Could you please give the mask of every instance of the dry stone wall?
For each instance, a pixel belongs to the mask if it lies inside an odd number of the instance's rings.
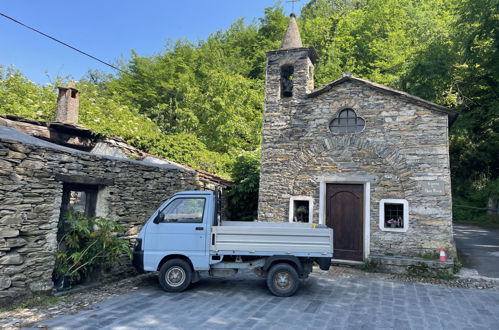
[[[199,181],[196,172],[172,166],[145,164],[141,162],[108,157],[102,157],[57,146],[53,148],[46,142],[36,145],[9,138],[0,138],[0,302],[5,304],[13,300],[43,292],[49,292],[53,289],[52,276],[54,265],[54,255],[63,189],[63,180],[72,183],[94,181],[100,185],[97,201],[97,215],[112,219],[122,224],[127,230],[122,234],[131,239],[135,237],[144,222],[167,197],[178,191],[200,189],[204,184]],[[119,271],[130,270],[127,265]]]
[[[292,196],[309,196],[313,198],[313,220],[318,223],[320,199],[320,181],[326,178],[358,178],[370,183],[370,208],[369,213],[370,243],[369,247],[371,255],[417,256],[435,251],[442,247],[447,249],[448,254],[456,255],[452,233],[451,190],[448,148],[448,114],[437,112],[394,95],[352,80],[335,86],[329,91],[314,97],[280,99],[275,89],[279,85],[267,84],[267,93],[263,132],[261,173],[259,203],[259,221],[288,221],[289,201]],[[379,226],[379,204],[382,199],[406,199],[409,204],[409,226],[407,232],[394,232],[382,231]],[[365,120],[365,130],[355,134],[332,134],[329,129],[329,122],[337,116],[338,112],[346,107],[351,108]],[[436,181],[442,182],[445,192],[439,195],[428,195],[423,192],[423,184]]]

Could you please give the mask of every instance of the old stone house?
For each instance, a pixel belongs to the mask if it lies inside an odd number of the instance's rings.
[[[394,262],[393,256],[418,257],[437,252],[443,247],[451,257],[455,254],[452,227],[448,129],[457,114],[444,107],[408,94],[348,74],[321,87],[314,89],[314,63],[319,59],[313,47],[303,47],[294,15],[292,13],[281,49],[267,53],[267,67],[262,148],[262,161],[259,200],[259,221],[302,221],[324,224],[334,229],[334,258],[344,262],[364,262],[371,259],[387,264]]]
[[[124,237],[133,240],[141,226],[160,204],[173,193],[183,190],[214,189],[219,186],[226,187],[230,182],[220,177],[146,154],[128,145],[118,138],[109,138],[97,135],[77,124],[78,112],[78,91],[72,88],[60,88],[56,123],[43,123],[5,115],[0,117],[0,304],[4,305],[15,299],[20,299],[42,292],[49,292],[53,289],[52,275],[54,267],[59,222],[64,211],[70,206],[90,216],[100,216],[115,220],[125,227]],[[114,272],[127,272],[131,269],[129,261],[124,260],[122,267],[118,267]]]

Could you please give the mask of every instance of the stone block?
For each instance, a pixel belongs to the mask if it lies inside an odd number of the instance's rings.
[[[12,163],[9,162],[5,160],[1,160],[0,158],[0,168],[5,171],[7,175],[12,169]]]
[[[28,278],[25,275],[21,274],[18,274],[11,276],[11,280],[14,281],[24,281]]]
[[[11,287],[16,288],[25,288],[27,286],[25,282],[23,281],[12,281]]]
[[[7,158],[16,159],[22,159],[26,158],[26,155],[23,153],[18,152],[14,151],[9,151]]]
[[[34,281],[36,282],[31,282],[29,285],[30,290],[33,292],[45,292],[53,289],[53,285],[52,281]]]
[[[8,265],[3,267],[2,272],[4,275],[13,276],[17,274],[25,273],[23,272],[26,271],[27,266],[22,264],[20,265],[12,265],[8,266]]]
[[[32,206],[28,204],[24,204],[20,205],[19,204],[15,204],[13,205],[2,205],[2,206],[5,210],[18,211],[27,211],[31,210]]]
[[[6,191],[8,192],[15,191],[21,188],[23,186],[20,184],[3,184],[1,185],[0,186],[0,191]],[[12,181],[11,183],[13,183]]]
[[[0,290],[3,290],[9,288],[11,286],[12,282],[10,278],[6,276],[0,276]]]
[[[14,143],[9,145],[9,149],[10,149],[14,151],[21,153],[25,153],[29,152],[29,148],[26,146],[20,143]]]
[[[19,265],[23,263],[24,262],[24,258],[20,255],[18,253],[12,252],[14,253],[9,253],[4,256],[0,258],[0,264],[3,265]]]
[[[6,240],[5,246],[11,248],[15,247],[19,247],[23,246],[27,244],[27,242],[25,239],[21,238],[12,238]]]
[[[15,229],[7,228],[3,228],[1,229],[0,230],[0,237],[7,238],[15,237],[19,236],[19,230]]]
[[[0,291],[0,306],[2,306],[4,301],[7,301],[6,298],[17,298],[19,290],[14,290],[11,288],[10,290],[6,290]]]
[[[25,168],[37,170],[44,168],[44,162],[42,161],[36,161],[27,159],[27,160],[22,161],[19,166]]]
[[[21,216],[22,215],[17,213],[15,214],[10,214],[5,216],[0,219],[0,224],[6,225],[11,224],[21,224],[23,220],[23,217]]]
[[[57,228],[57,224],[56,222],[52,222],[54,223],[43,224],[38,227],[41,230],[48,230]]]

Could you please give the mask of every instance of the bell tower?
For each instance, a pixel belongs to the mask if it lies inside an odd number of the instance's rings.
[[[306,96],[314,87],[314,63],[318,57],[313,47],[303,47],[297,23],[295,14],[291,13],[287,29],[284,36],[281,48],[267,53],[266,93],[266,106],[273,104],[277,104],[283,101],[297,100]]]
[[[300,115],[303,105],[309,101],[307,95],[314,89],[314,63],[318,58],[314,48],[303,46],[297,24],[295,14],[291,14],[286,32],[280,49],[267,53],[267,60],[265,90],[265,104],[262,135],[260,188],[259,193],[259,219],[263,221],[275,220],[273,214],[279,210],[273,210],[271,206],[277,200],[282,198],[282,193],[289,190],[288,181],[280,179],[280,172],[285,169],[289,162],[295,155],[295,148],[297,136],[294,132],[302,130],[296,120]]]
[[[265,105],[262,138],[262,160],[264,159],[267,148],[271,148],[274,143],[283,138],[286,132],[291,126],[293,112],[298,111],[298,104],[306,101],[306,95],[314,89],[314,63],[318,58],[314,47],[303,47],[297,23],[295,14],[291,14],[280,50],[270,51],[267,54],[267,62],[265,88]]]

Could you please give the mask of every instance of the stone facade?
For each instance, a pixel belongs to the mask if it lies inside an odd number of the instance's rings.
[[[123,234],[128,239],[133,239],[145,221],[165,199],[177,191],[203,189],[208,186],[213,187],[218,184],[205,180],[198,172],[181,166],[166,164],[155,164],[108,156],[101,156],[56,145],[33,137],[12,128],[0,126],[0,304],[6,304],[10,301],[44,292],[49,292],[53,289],[52,277],[57,230],[64,184],[95,184],[98,188],[96,215],[112,219],[123,225],[126,230]],[[118,270],[124,272],[130,270],[129,259],[126,266]]]
[[[266,92],[262,147],[262,159],[259,201],[259,221],[288,221],[291,207],[290,199],[295,196],[307,197],[313,204],[313,223],[326,223],[325,186],[329,183],[347,183],[362,184],[364,188],[364,261],[371,255],[418,256],[434,252],[444,247],[448,255],[455,256],[455,250],[452,229],[451,188],[448,145],[448,126],[455,116],[453,112],[443,107],[396,90],[348,75],[318,89],[313,89],[313,62],[317,59],[312,48],[299,47],[269,52],[267,62]],[[409,217],[406,231],[387,231],[382,229],[380,223],[380,202],[387,199],[407,200]],[[330,128],[331,123],[343,109],[352,109],[366,126],[357,133],[335,133]],[[294,67],[293,85],[293,96],[282,97],[281,68],[290,65]],[[432,192],[428,187],[436,184],[438,189]]]

